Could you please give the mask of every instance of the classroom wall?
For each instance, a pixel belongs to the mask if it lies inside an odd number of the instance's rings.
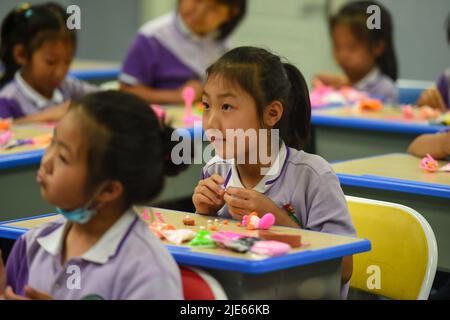
[[[331,54],[330,41],[326,24],[327,8],[335,9],[349,0],[249,0],[248,16],[233,38],[233,45],[254,45],[267,47],[299,66],[308,80],[318,71],[338,71]],[[395,42],[400,68],[400,79],[434,80],[441,71],[450,65],[450,46],[446,41],[444,26],[445,19],[450,10],[450,0],[380,0],[392,13],[395,24]],[[80,6],[82,13],[82,29],[79,33],[78,58],[114,61],[121,61],[138,28],[145,22],[173,9],[178,0],[57,0],[57,2],[65,6],[76,4]],[[17,5],[17,0],[1,0],[0,5],[0,17],[4,17],[9,10]],[[38,0],[29,0],[31,4],[43,2]]]

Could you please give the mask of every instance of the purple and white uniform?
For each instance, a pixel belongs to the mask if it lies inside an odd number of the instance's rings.
[[[437,82],[437,87],[442,97],[447,108],[450,108],[450,68],[445,70],[439,78]]]
[[[202,37],[197,36],[190,31],[176,12],[172,12],[148,22],[141,27],[125,58],[119,80],[127,85],[135,85],[139,84],[159,89],[173,89],[181,87],[187,81],[193,79],[204,80],[206,68],[220,58],[228,49],[227,40],[216,40],[217,33],[215,32]]]
[[[98,87],[74,78],[66,77],[60,86],[54,90],[52,99],[48,99],[31,87],[22,77],[19,71],[15,75],[14,79],[4,86],[0,91],[0,118],[17,118],[33,114],[44,110],[49,107],[57,105],[72,99],[77,99],[87,94],[98,91]]]
[[[387,104],[398,104],[398,90],[394,81],[389,77],[381,72],[379,68],[375,67],[361,80],[357,83],[353,85],[356,89],[365,92],[371,96],[371,97],[376,98],[383,100]]]
[[[61,256],[66,233],[70,224],[63,218],[29,231],[16,242],[8,260],[6,268],[7,284],[18,294],[23,294],[25,284],[47,293],[57,299],[183,299],[180,272],[175,261],[159,239],[152,234],[144,223],[131,208],[100,238],[96,244],[79,258],[72,258],[61,265]]]
[[[263,178],[253,189],[267,196],[279,207],[289,204],[293,207],[296,215],[300,222],[303,229],[355,237],[356,233],[350,218],[345,198],[338,179],[330,166],[323,158],[287,147],[282,144],[278,155],[268,172]],[[202,171],[202,180],[216,173],[225,179],[224,188],[231,187],[243,187],[233,160],[225,160],[217,156],[208,162]],[[231,218],[226,204],[216,213],[222,217]]]

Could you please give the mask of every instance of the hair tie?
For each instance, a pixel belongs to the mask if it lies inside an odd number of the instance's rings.
[[[27,19],[30,18],[33,13],[33,10],[31,9],[29,9],[25,11],[24,15]]]

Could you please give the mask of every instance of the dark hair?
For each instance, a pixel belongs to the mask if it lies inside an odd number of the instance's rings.
[[[373,1],[359,1],[357,2],[352,2],[342,7],[338,13],[330,18],[329,24],[331,30],[338,24],[347,24],[350,28],[355,36],[359,39],[366,42],[370,46],[376,45],[382,40],[385,44],[384,53],[378,57],[376,63],[383,73],[395,81],[398,76],[398,69],[396,56],[393,41],[393,23],[389,11],[383,6],[377,2]],[[380,29],[369,29],[367,26],[367,21],[368,17],[367,8],[373,5],[380,7]]]
[[[298,149],[304,148],[309,140],[311,111],[309,95],[306,82],[300,71],[294,66],[288,63],[283,63],[279,57],[262,48],[248,47],[238,47],[225,54],[215,63],[207,69],[207,77],[219,76],[233,84],[237,84],[240,88],[250,94],[255,101],[260,119],[262,119],[264,108],[273,101],[280,101],[283,105],[283,115],[274,128],[280,130],[280,136],[287,146]]]
[[[24,46],[25,52],[28,58],[31,58],[33,52],[39,48],[45,41],[62,38],[70,40],[76,48],[76,35],[74,30],[69,30],[66,25],[68,15],[60,5],[51,2],[31,6],[26,4],[12,10],[4,19],[1,26],[0,45],[0,58],[4,67],[4,72],[0,80],[0,88],[13,78],[15,73],[20,67],[13,55],[13,50],[16,45],[21,44]]]
[[[87,95],[71,104],[70,112],[81,111],[86,121],[83,122],[83,128],[89,145],[88,152],[89,188],[94,188],[104,180],[116,180],[121,182],[124,188],[124,195],[127,205],[144,203],[153,199],[163,188],[165,175],[176,175],[182,167],[174,165],[170,158],[172,148],[176,142],[171,141],[172,128],[161,125],[155,113],[144,100],[132,94],[118,91],[104,91]]]
[[[243,19],[246,13],[247,5],[247,0],[214,0],[217,2],[228,6],[232,11],[237,9],[237,14],[235,15],[229,20],[219,27],[219,34],[216,39],[218,40],[222,40],[228,37],[235,29],[238,25]],[[183,0],[179,0],[179,2]]]

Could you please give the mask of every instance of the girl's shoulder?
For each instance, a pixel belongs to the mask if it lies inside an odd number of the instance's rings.
[[[333,172],[331,165],[324,159],[318,155],[308,153],[302,150],[297,150],[289,147],[290,155],[288,161],[288,165],[287,170],[300,171],[306,171],[314,175],[320,176],[324,174]]]
[[[138,34],[144,35],[145,36],[150,37],[175,25],[175,12],[170,12],[166,14],[149,21],[142,25],[138,32]]]

